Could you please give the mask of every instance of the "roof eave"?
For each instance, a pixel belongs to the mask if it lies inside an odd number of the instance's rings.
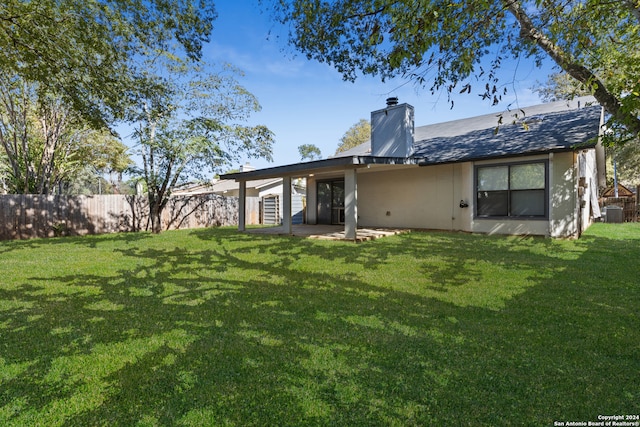
[[[385,165],[396,164],[417,164],[418,159],[410,158],[361,156],[357,155],[355,156],[339,157],[267,168],[244,172],[221,175],[221,179],[233,179],[237,181],[248,181],[262,179],[272,178],[304,176],[334,169],[338,170],[350,167],[365,167],[368,165],[381,164]]]
[[[455,159],[430,161],[427,157],[421,158],[419,162],[417,162],[418,166],[430,166],[450,164],[470,162],[489,161],[501,159],[512,158],[526,157],[544,155],[555,153],[570,152],[576,152],[580,150],[593,149],[596,144],[590,144],[586,145],[580,145],[569,147],[560,147],[529,151],[525,152],[503,153],[486,156],[472,156]]]

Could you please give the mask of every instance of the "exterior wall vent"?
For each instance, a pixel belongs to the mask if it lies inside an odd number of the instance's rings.
[[[408,104],[397,104],[397,98],[389,98],[385,109],[375,111],[371,113],[371,155],[378,157],[394,157],[405,158],[410,157],[413,153],[414,131],[414,107]]]

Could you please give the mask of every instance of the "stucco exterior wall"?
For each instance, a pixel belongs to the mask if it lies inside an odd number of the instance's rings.
[[[460,208],[460,200],[467,200],[470,190],[468,169],[470,164],[449,164],[425,167],[411,166],[382,171],[372,168],[358,173],[358,225],[367,227],[398,227],[449,230],[469,230],[471,214],[470,208]]]
[[[551,203],[550,206],[550,237],[570,237],[578,234],[578,220],[577,179],[577,171],[576,154],[572,152],[566,153],[558,153],[550,155],[550,165],[553,165],[550,172],[551,178],[551,186],[552,190],[550,194]]]
[[[557,237],[569,237],[576,236],[591,223],[588,206],[580,210],[580,204],[583,199],[578,193],[578,154],[570,152],[507,159],[449,164],[421,167],[417,166],[375,166],[357,170],[357,219],[359,227],[394,227],[458,231],[493,234],[534,235]],[[493,165],[530,161],[548,160],[549,219],[524,220],[520,219],[487,219],[474,217],[475,205],[474,169],[476,165]],[[312,224],[316,222],[316,206],[315,179],[309,179],[307,188],[308,208],[307,221]],[[582,153],[594,163],[596,154],[592,151]],[[461,208],[461,202],[469,206]]]
[[[499,161],[471,162],[422,167],[413,166],[378,172],[373,168],[358,173],[358,225],[376,227],[399,227],[459,231],[494,234],[536,235],[558,237],[570,237],[578,234],[579,200],[577,192],[577,177],[576,154],[571,152],[537,156],[508,158]],[[542,159],[549,160],[549,218],[537,220],[474,218],[475,205],[474,170],[475,165],[531,161]],[[466,208],[460,207],[461,200],[470,205]],[[587,215],[583,221],[589,223]]]

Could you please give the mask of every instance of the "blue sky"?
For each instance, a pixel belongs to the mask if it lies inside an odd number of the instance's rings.
[[[416,88],[413,84],[400,80],[384,83],[373,77],[362,78],[353,83],[343,81],[341,75],[328,65],[310,61],[294,52],[286,44],[286,40],[273,36],[286,33],[255,1],[241,0],[216,1],[217,15],[210,43],[204,47],[204,58],[215,63],[228,62],[246,73],[239,82],[258,98],[263,109],[251,117],[250,124],[264,124],[275,133],[274,162],[251,159],[251,164],[260,168],[295,163],[300,160],[297,146],[312,143],[321,149],[323,157],[332,156],[345,132],[362,118],[369,119],[371,111],[384,108],[386,97],[397,96],[400,102],[414,105],[416,126],[452,120],[494,112],[499,113],[505,111],[509,105],[522,107],[540,103],[539,98],[530,89],[537,82],[546,82],[550,67],[540,70],[527,60],[505,64],[503,72],[509,92],[500,105],[493,107],[474,93],[454,96],[454,109],[449,108],[446,93],[432,95],[429,90]]]

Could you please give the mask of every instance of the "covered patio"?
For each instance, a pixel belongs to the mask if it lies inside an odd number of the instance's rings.
[[[338,157],[296,164],[223,175],[222,179],[233,179],[239,182],[239,231],[256,231],[246,229],[246,194],[247,182],[258,179],[281,178],[283,183],[283,193],[282,226],[268,229],[265,233],[276,234],[297,235],[308,237],[317,236],[354,241],[361,241],[386,235],[382,230],[358,227],[358,202],[357,183],[358,173],[368,173],[385,168],[397,166],[415,166],[419,161],[413,158],[379,157],[352,155],[343,157]],[[343,217],[336,222],[340,224],[322,224],[318,217],[318,211],[314,208],[307,210],[307,224],[311,227],[322,227],[315,230],[327,229],[332,231],[322,232],[317,231],[311,232],[299,231],[300,235],[295,233],[295,228],[300,230],[300,226],[292,224],[291,206],[292,200],[292,182],[293,178],[305,178],[307,182],[307,206],[317,207],[317,198],[316,183],[323,179],[340,179],[344,181],[344,200]],[[325,237],[333,234],[335,237]]]

